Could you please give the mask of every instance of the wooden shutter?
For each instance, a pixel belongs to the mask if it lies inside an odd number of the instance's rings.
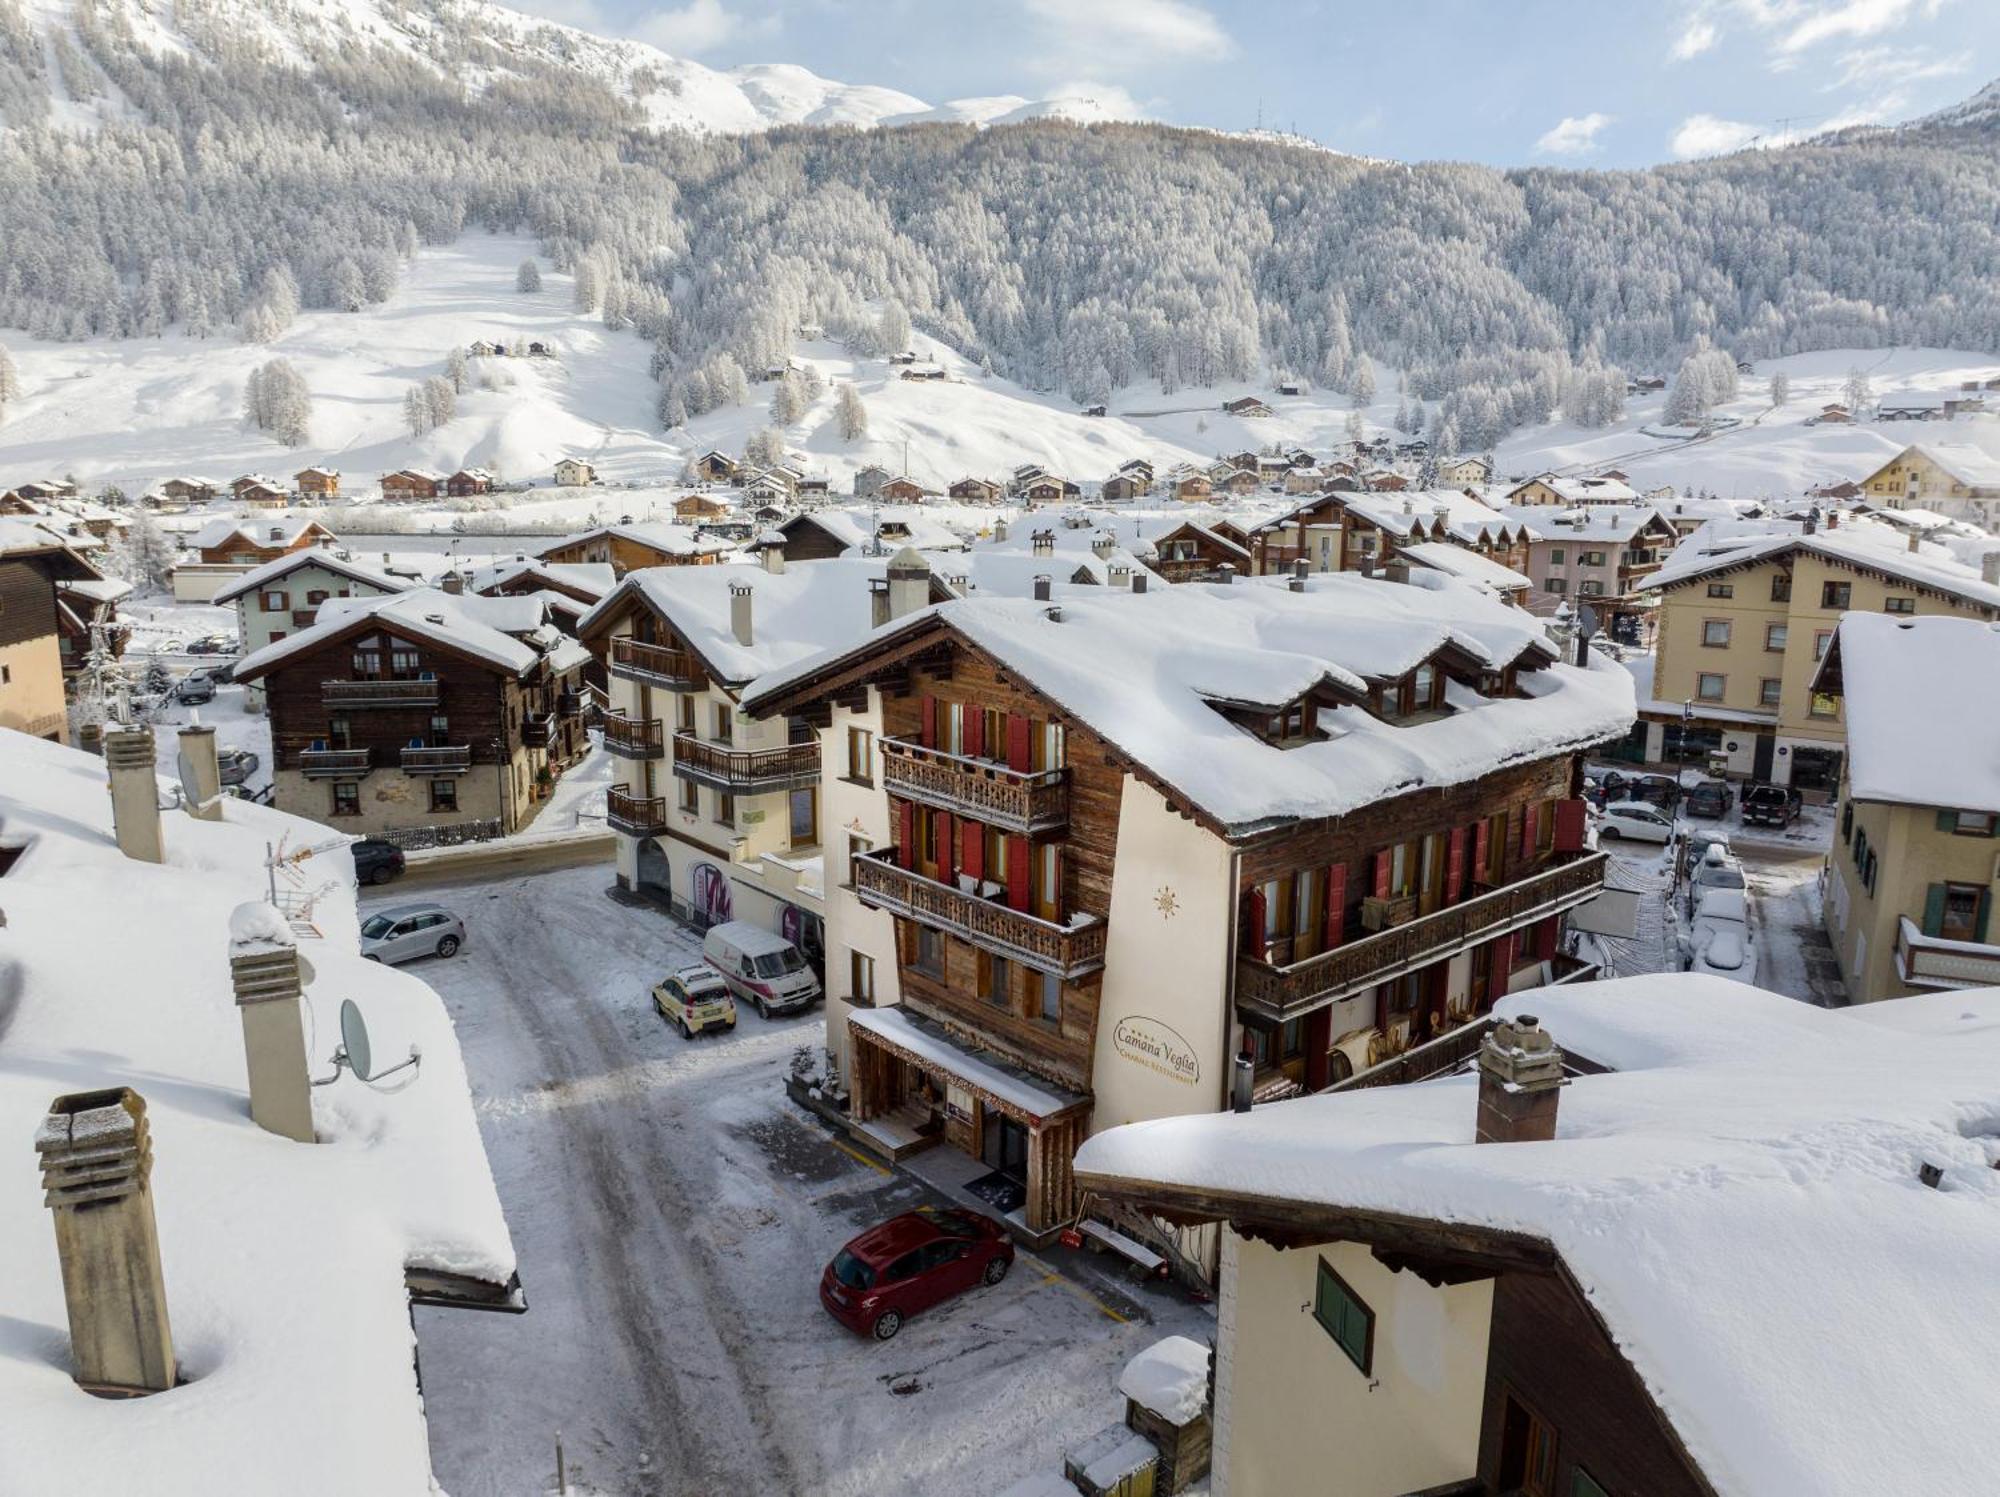
[[[1947,894],[1946,884],[1933,882],[1927,888],[1922,926],[1923,935],[1933,937],[1940,937]]]
[[[1240,948],[1243,953],[1262,961],[1265,954],[1266,913],[1264,896],[1261,887],[1254,886],[1243,893]]]
[[[897,804],[898,830],[898,863],[905,869],[914,869],[916,862],[915,803],[900,800]]]
[[[1447,856],[1446,889],[1445,895],[1447,903],[1456,903],[1462,898],[1465,882],[1465,857],[1467,837],[1465,827],[1460,826],[1450,829]]]
[[[962,753],[967,757],[979,758],[984,756],[984,736],[985,714],[982,709],[968,707],[964,719]]]
[[[1492,963],[1489,981],[1489,999],[1495,1002],[1506,995],[1516,950],[1517,934],[1511,932],[1494,940]]]
[[[959,824],[960,839],[960,870],[974,880],[983,880],[985,876],[985,829],[978,823],[962,819]]]
[[[1534,855],[1537,824],[1538,804],[1531,803],[1522,807],[1522,829],[1519,847],[1521,859],[1529,859]]]
[[[920,733],[920,744],[925,747],[935,747],[937,743],[938,715],[938,703],[935,697],[926,695],[923,699]]]
[[[1373,883],[1373,895],[1377,898],[1389,897],[1392,871],[1392,852],[1388,849],[1384,849],[1374,854]]]
[[[1031,900],[1030,877],[1030,845],[1025,837],[1011,836],[1006,840],[1007,866],[1007,897],[1009,906],[1020,911],[1028,911]]]
[[[951,814],[939,811],[932,813],[936,818],[936,844],[938,851],[938,877],[943,883],[951,884],[955,882],[956,862],[958,855],[957,821]]]
[[[1989,920],[1992,902],[1991,890],[1982,890],[1979,895],[1973,939],[1975,943],[1986,944],[1988,937]]]
[[[1555,847],[1558,852],[1578,852],[1584,848],[1586,818],[1584,801],[1580,799],[1564,799],[1555,804]]]
[[[1560,924],[1560,916],[1551,915],[1535,926],[1535,953],[1538,958],[1545,960],[1551,959],[1557,954]]]
[[[1331,1038],[1331,1007],[1321,1007],[1306,1015],[1304,1029],[1305,1051],[1305,1079],[1308,1090],[1317,1091],[1325,1087],[1329,1078],[1328,1052]]]
[[[1031,750],[1032,725],[1027,717],[1010,713],[1008,721],[1007,763],[1010,769],[1021,772],[1027,772],[1031,763]]]
[[[1334,864],[1327,869],[1326,893],[1325,949],[1330,950],[1340,945],[1343,937],[1345,916],[1347,869],[1346,864]]]

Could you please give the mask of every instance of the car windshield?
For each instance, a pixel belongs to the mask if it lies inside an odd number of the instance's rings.
[[[1697,870],[1696,881],[1700,886],[1708,888],[1739,889],[1746,887],[1744,877],[1740,868],[1728,867],[1705,866]]]
[[[795,949],[788,948],[781,952],[761,954],[754,958],[754,970],[757,976],[767,978],[795,973],[803,969],[803,961]]]
[[[836,1279],[847,1287],[859,1290],[866,1290],[872,1287],[875,1281],[875,1270],[844,1249],[833,1259],[832,1270]]]
[[[362,924],[360,933],[364,938],[379,939],[387,935],[393,927],[394,923],[390,916],[379,914],[370,918]]]

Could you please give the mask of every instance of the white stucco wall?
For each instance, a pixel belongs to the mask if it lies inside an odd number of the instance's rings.
[[[894,842],[887,796],[882,787],[880,694],[871,686],[863,711],[834,707],[830,728],[821,731],[821,822],[825,853],[825,917],[827,954],[826,1043],[844,1077],[848,1052],[847,1017],[854,1007],[846,1001],[851,985],[850,953],[857,951],[874,960],[875,1006],[893,1006],[901,1001],[892,916],[864,908],[849,890],[848,851],[850,837],[864,837],[872,848],[886,848]],[[870,731],[875,748],[867,785],[848,777],[848,731],[856,727]]]

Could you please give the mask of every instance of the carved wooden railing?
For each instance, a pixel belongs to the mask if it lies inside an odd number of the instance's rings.
[[[885,787],[890,793],[999,828],[1026,835],[1056,831],[1066,826],[1069,818],[1069,776],[1067,768],[1026,773],[992,761],[957,755],[902,739],[882,739]]]
[[[666,801],[661,797],[637,797],[614,786],[607,793],[607,822],[613,829],[634,836],[650,836],[665,830],[667,825]]]
[[[1107,928],[1101,917],[1085,916],[1077,924],[1059,924],[932,879],[894,863],[891,850],[856,854],[852,861],[854,892],[863,904],[963,938],[983,948],[1039,970],[1067,978],[1082,976],[1103,967]]]
[[[400,752],[400,767],[407,773],[437,773],[466,771],[471,767],[471,745],[451,746],[406,746]]]
[[[352,707],[407,707],[434,706],[440,701],[440,682],[433,678],[411,679],[362,678],[323,681],[321,698],[329,706]]]
[[[638,720],[608,715],[602,723],[604,747],[611,754],[632,759],[654,759],[663,757],[665,752],[665,735],[661,719]]]
[[[1602,888],[1606,855],[1588,852],[1464,902],[1282,967],[1241,955],[1237,965],[1237,1004],[1266,1017],[1285,1020],[1304,1010],[1377,984],[1588,900]]]
[[[310,749],[299,751],[296,760],[296,769],[308,776],[333,776],[366,774],[371,767],[372,751],[368,747],[339,749]]]
[[[675,775],[736,794],[797,788],[817,783],[820,769],[819,741],[752,750],[707,743],[689,733],[676,732],[673,741]]]
[[[688,650],[648,643],[626,637],[613,638],[609,666],[612,674],[661,686],[674,690],[700,690],[705,684],[705,675],[697,659]]]

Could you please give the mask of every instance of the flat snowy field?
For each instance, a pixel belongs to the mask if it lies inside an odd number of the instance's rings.
[[[382,471],[484,465],[506,480],[547,482],[557,457],[585,456],[609,484],[671,484],[687,459],[713,447],[735,455],[750,433],[768,426],[771,385],[751,384],[748,403],[707,413],[672,434],[658,430],[647,343],[574,309],[572,278],[544,267],[542,291],[515,292],[515,267],[537,251],[531,238],[469,233],[450,247],[421,251],[388,302],[356,313],[308,312],[271,345],[240,344],[229,329],[201,341],[179,334],[120,342],[52,343],[6,333],[24,385],[0,426],[0,486],[52,474],[139,490],[179,473],[224,480],[252,470],[286,476],[311,463],[340,468],[350,495],[370,491]],[[1166,393],[1143,383],[1117,392],[1107,418],[1085,418],[1070,400],[990,375],[918,332],[914,349],[946,370],[946,381],[907,382],[882,359],[858,358],[833,341],[797,341],[792,355],[825,375],[829,389],[786,434],[788,447],[842,489],[858,466],[877,462],[939,488],[966,474],[996,478],[1030,460],[1081,480],[1100,480],[1132,456],[1165,465],[1280,444],[1330,452],[1344,439],[1351,401],[1329,390],[1278,398],[1267,379]],[[1760,363],[1722,414],[1743,424],[1707,440],[1672,442],[1642,435],[1663,414],[1664,394],[1632,399],[1619,426],[1591,432],[1560,421],[1510,434],[1495,453],[1503,474],[1620,465],[1642,487],[1668,483],[1735,496],[1792,495],[1820,481],[1863,475],[1911,440],[1972,442],[2000,454],[2000,416],[1845,427],[1804,425],[1840,392],[1851,366],[1866,370],[1876,393],[1955,391],[1960,381],[2000,374],[1995,355],[1921,349],[1826,351]],[[402,398],[413,383],[444,372],[448,351],[477,340],[551,343],[555,359],[478,358],[454,420],[416,439],[402,425]],[[242,388],[251,370],[274,356],[292,360],[315,396],[309,443],[289,450],[242,422]],[[522,515],[545,523],[618,509],[615,489],[538,493]],[[851,442],[838,435],[833,390],[851,382],[869,410],[869,434]],[[1399,403],[1397,370],[1377,359],[1377,397],[1364,413],[1371,431],[1389,431]],[[1224,416],[1221,402],[1247,392],[1263,396],[1274,410],[1268,419]],[[1769,376],[1782,369],[1792,382],[1788,405],[1768,408]]]
[[[837,1248],[864,1228],[930,1198],[920,1184],[871,1165],[786,1101],[781,1083],[794,1048],[821,1042],[821,1013],[767,1023],[745,1008],[735,1032],[686,1040],[655,1016],[646,992],[668,967],[696,958],[694,939],[657,912],[607,898],[609,868],[592,867],[477,884],[422,888],[466,918],[471,938],[459,956],[410,968],[440,993],[455,1020],[531,1309],[523,1318],[425,1310],[418,1317],[422,1372],[438,1481],[455,1497],[552,1492],[559,1431],[573,1491],[645,1497],[735,1491],[888,1497],[898,1493],[997,1492],[1023,1476],[1059,1472],[1061,1450],[1123,1417],[1114,1381],[1128,1358],[1170,1331],[1209,1341],[1214,1323],[1207,1310],[1104,1271],[1096,1259],[1022,1253],[1005,1282],[917,1316],[892,1343],[865,1342],[836,1325],[817,1304],[818,1274]],[[367,904],[408,898],[391,885]]]

